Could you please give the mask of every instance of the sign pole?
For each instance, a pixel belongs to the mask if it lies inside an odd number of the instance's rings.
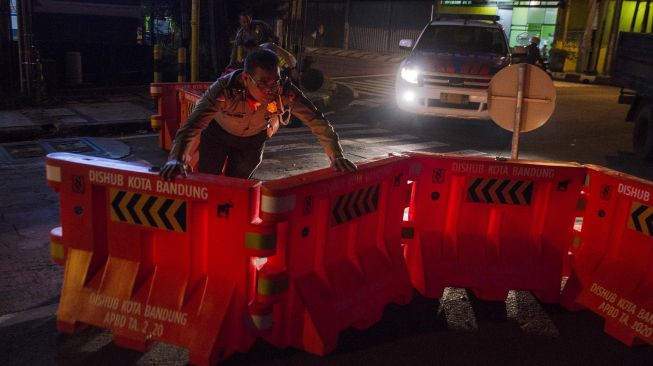
[[[519,64],[518,75],[517,94],[516,98],[515,111],[513,125],[513,135],[512,140],[511,159],[518,159],[519,151],[519,138],[521,129],[522,121],[522,111],[523,95],[525,75],[527,64],[523,63]]]

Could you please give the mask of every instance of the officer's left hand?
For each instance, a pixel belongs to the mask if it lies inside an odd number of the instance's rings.
[[[332,168],[333,168],[337,171],[342,172],[353,172],[357,170],[357,166],[351,161],[346,158],[342,157],[338,157],[333,160],[331,164]]]

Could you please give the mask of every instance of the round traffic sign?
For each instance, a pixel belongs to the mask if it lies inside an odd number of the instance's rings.
[[[492,78],[488,90],[488,112],[492,120],[501,127],[510,131],[514,131],[519,84],[519,67],[525,67],[521,107],[521,132],[527,132],[535,129],[546,123],[554,111],[556,95],[554,84],[548,74],[539,67],[528,64],[515,64],[503,69]]]

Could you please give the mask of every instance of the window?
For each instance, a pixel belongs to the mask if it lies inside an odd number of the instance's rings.
[[[436,25],[428,27],[420,38],[418,43],[415,48],[416,50],[442,52],[447,53],[483,53],[506,54],[507,50],[502,30],[496,28],[472,26],[442,25]]]

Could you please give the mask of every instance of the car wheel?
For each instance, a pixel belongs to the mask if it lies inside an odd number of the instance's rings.
[[[636,156],[642,159],[649,159],[653,158],[653,110],[650,104],[640,108],[634,120],[635,125],[633,132],[633,148]]]

